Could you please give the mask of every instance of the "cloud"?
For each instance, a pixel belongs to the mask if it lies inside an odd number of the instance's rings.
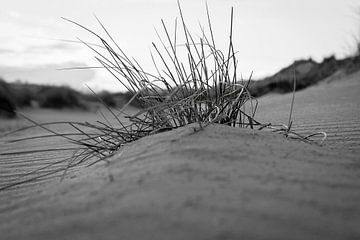
[[[23,53],[30,54],[34,54],[49,53],[53,51],[67,51],[71,52],[82,49],[77,46],[71,45],[72,44],[60,43],[56,43],[58,44],[44,45],[35,45],[29,46],[24,49],[10,49],[0,48],[0,54],[16,54]]]
[[[11,49],[6,49],[0,48],[0,54],[3,54],[16,53],[16,51]]]
[[[83,63],[77,62],[69,62],[61,64],[52,64],[39,66],[23,67],[14,67],[0,66],[0,76],[4,78],[7,81],[13,81],[20,80],[24,81],[38,84],[61,85],[65,85],[70,86],[77,89],[82,89],[85,83],[91,81],[95,76],[95,70],[91,69],[83,70],[58,70],[68,67],[77,67],[81,66],[86,67],[87,65]]]
[[[21,17],[21,14],[19,12],[12,10],[8,11],[7,13],[9,17],[17,19]]]
[[[21,52],[26,53],[48,53],[52,51],[71,51],[78,50],[79,48],[78,46],[70,45],[72,44],[62,43],[55,43],[57,44],[45,45],[41,45],[29,46]]]

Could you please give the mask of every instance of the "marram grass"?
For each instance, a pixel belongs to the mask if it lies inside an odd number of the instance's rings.
[[[115,41],[101,22],[97,19],[104,32],[104,37],[76,22],[66,19],[70,22],[89,32],[98,40],[100,44],[92,44],[79,40],[95,53],[95,57],[102,67],[110,73],[124,87],[135,96],[121,109],[115,110],[103,103],[117,124],[111,124],[106,117],[104,122],[91,123],[71,122],[56,122],[40,124],[22,115],[26,119],[33,123],[33,127],[39,127],[47,131],[47,135],[22,138],[14,141],[31,141],[41,138],[63,137],[74,146],[67,148],[45,149],[39,151],[75,151],[74,155],[46,165],[36,170],[23,175],[19,180],[0,188],[2,190],[13,187],[17,185],[42,179],[56,173],[66,174],[69,169],[83,164],[90,166],[100,161],[104,161],[128,143],[149,135],[170,130],[194,123],[198,124],[197,131],[213,123],[224,124],[229,126],[255,129],[260,130],[265,129],[312,143],[311,138],[317,135],[324,135],[323,141],[326,137],[325,133],[317,133],[307,136],[303,136],[291,131],[291,110],[288,125],[263,124],[256,120],[255,116],[258,102],[250,95],[248,89],[251,78],[244,80],[238,75],[237,56],[233,43],[233,8],[230,15],[228,46],[224,51],[217,48],[212,28],[210,15],[207,7],[207,33],[202,27],[200,37],[190,33],[179,4],[180,21],[175,21],[175,34],[171,36],[165,22],[161,21],[165,38],[160,38],[160,46],[153,43],[154,55],[152,55],[156,73],[147,73],[136,60],[128,56]],[[143,107],[135,114],[127,114],[124,109],[136,98]],[[51,125],[65,124],[74,129],[72,133],[60,133],[52,130]],[[42,170],[47,168],[51,169],[56,165],[61,166],[43,175]],[[32,153],[32,150],[27,152],[5,153],[0,155]],[[178,44],[179,32],[185,41]]]

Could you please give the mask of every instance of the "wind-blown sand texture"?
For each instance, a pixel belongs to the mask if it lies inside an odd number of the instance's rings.
[[[301,91],[296,92],[293,117],[293,129],[301,133],[311,133],[319,131],[325,131],[328,135],[325,145],[331,148],[339,149],[356,154],[360,154],[360,71],[344,78],[336,79],[330,79],[317,85]],[[272,95],[260,98],[257,117],[260,121],[264,122],[283,123],[287,124],[291,101],[292,94],[287,94],[283,95]]]
[[[329,135],[324,148],[289,139],[274,133],[235,128],[219,125],[210,125],[201,131],[196,123],[186,127],[144,138],[125,147],[109,160],[109,164],[102,164],[87,168],[80,168],[70,174],[61,183],[52,177],[39,183],[26,184],[0,192],[0,236],[4,239],[356,239],[360,238],[360,161],[358,157],[360,125],[359,110],[360,72],[346,79],[322,84],[297,93],[295,102],[294,125],[300,132],[326,131]],[[41,166],[43,161],[54,161],[61,156],[51,152],[39,159],[25,157],[1,156],[0,174],[2,184],[11,182],[15,175],[31,167]],[[287,123],[291,95],[273,95],[261,98],[258,116],[260,121],[280,120]],[[1,151],[23,150],[30,146],[2,145]],[[56,142],[46,142],[50,147],[60,143]]]

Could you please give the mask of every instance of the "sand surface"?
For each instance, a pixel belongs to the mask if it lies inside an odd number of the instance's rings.
[[[60,184],[58,178],[52,177],[0,192],[0,239],[360,239],[360,184],[359,135],[360,129],[359,106],[360,72],[346,79],[320,85],[297,93],[294,116],[294,127],[303,132],[326,131],[329,136],[326,145],[322,147],[284,138],[280,135],[268,132],[234,128],[213,124],[200,131],[197,124],[144,138],[125,147],[110,159],[110,164],[102,164],[88,168],[81,167],[72,172]],[[11,183],[20,174],[43,165],[47,161],[54,161],[65,156],[53,152],[39,156],[1,156],[0,163],[1,184]],[[260,99],[259,120],[287,123],[290,95],[272,95]],[[0,151],[32,148],[30,145],[5,145],[1,143]],[[39,143],[50,147],[59,145],[61,140]]]
[[[293,128],[298,132],[306,134],[324,130],[329,135],[325,144],[328,148],[345,150],[356,154],[360,154],[360,71],[347,77],[334,80],[330,82],[321,82],[317,85],[301,91],[296,92],[293,115]],[[292,94],[286,94],[282,95],[276,94],[259,98],[259,106],[256,117],[262,122],[288,123],[288,119],[291,103]]]

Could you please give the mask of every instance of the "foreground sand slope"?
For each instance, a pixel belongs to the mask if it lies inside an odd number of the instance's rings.
[[[360,71],[344,79],[324,83],[296,93],[293,128],[302,133],[325,131],[329,134],[324,147],[315,146],[292,140],[270,133],[212,125],[201,131],[194,132],[195,125],[145,138],[126,147],[110,160],[110,164],[87,168],[79,167],[61,184],[55,176],[0,192],[0,239],[360,239],[360,163],[358,155],[360,150]],[[63,151],[36,154],[0,156],[0,187],[16,181],[21,174],[66,157]],[[290,107],[291,94],[266,96],[260,99],[258,118],[261,122],[286,123]],[[66,143],[60,139],[27,142],[9,145],[3,143],[6,139],[0,141],[0,152],[36,149],[40,146],[49,148],[64,147]],[[94,116],[81,114],[78,121],[90,121]],[[57,120],[66,115],[50,114]],[[75,115],[69,113],[66,117],[76,120]],[[20,133],[10,138],[26,136]],[[53,167],[40,172],[52,171]]]
[[[1,211],[0,226],[0,236],[5,239],[191,239],[360,239],[360,162],[339,152],[289,139],[276,134],[235,128],[219,125],[211,125],[200,131],[194,131],[199,125],[191,125],[176,130],[144,138],[126,147],[110,160],[110,164],[83,169],[60,184],[51,182],[46,188],[15,206],[10,203]]]

